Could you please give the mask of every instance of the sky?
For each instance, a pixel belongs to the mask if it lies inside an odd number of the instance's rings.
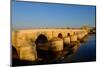
[[[84,25],[93,26],[91,27],[95,26],[95,6],[87,6],[77,5],[65,4],[61,4],[47,3],[31,2],[27,2],[13,1],[12,4],[12,27],[16,29],[25,28],[57,28],[61,27],[59,28],[68,27],[80,27]]]

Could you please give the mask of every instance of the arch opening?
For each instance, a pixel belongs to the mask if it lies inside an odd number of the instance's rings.
[[[62,34],[60,32],[58,35],[58,38],[63,38]]]
[[[50,47],[49,42],[46,36],[42,34],[40,34],[37,38],[35,42],[36,46],[38,59],[39,58],[46,60],[48,58],[49,54],[48,49],[49,51],[49,45]]]
[[[37,38],[35,42],[36,44],[40,44],[38,43],[43,44],[48,42],[48,40],[46,36],[42,34],[40,34]]]
[[[70,36],[70,33],[68,33],[67,36]]]

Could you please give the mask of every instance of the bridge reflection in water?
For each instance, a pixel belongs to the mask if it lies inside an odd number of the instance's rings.
[[[44,35],[40,35],[36,41],[37,42],[35,42],[37,46],[36,50],[37,48],[37,55],[38,57],[36,61],[32,62],[33,61],[29,61],[23,60],[23,61],[19,59],[18,60],[18,56],[16,60],[14,56],[13,59],[13,64],[12,62],[13,66],[28,65],[35,65],[44,64],[48,64],[63,63],[68,63],[75,62],[75,59],[73,62],[74,56],[77,52],[78,48],[79,48],[81,43],[87,43],[88,37],[89,36],[84,37],[80,42],[72,43],[69,45],[64,44],[64,49],[61,51],[56,51],[56,52],[49,50],[51,49],[49,45],[47,44],[51,44],[49,42]],[[59,36],[61,39],[61,34]]]

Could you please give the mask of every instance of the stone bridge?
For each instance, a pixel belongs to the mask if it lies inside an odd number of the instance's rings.
[[[24,60],[35,61],[36,60],[38,56],[37,55],[36,46],[37,48],[37,42],[40,42],[40,44],[42,40],[38,41],[40,39],[47,39],[47,41],[51,41],[51,44],[53,48],[50,48],[54,50],[52,51],[59,51],[63,49],[63,43],[70,44],[72,42],[78,41],[88,34],[88,30],[84,29],[24,29],[26,30],[22,30],[12,31],[12,46],[16,48],[18,55],[20,59],[20,60]],[[55,47],[57,48],[54,48]]]

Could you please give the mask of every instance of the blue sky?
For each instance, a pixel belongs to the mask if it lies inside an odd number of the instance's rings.
[[[13,1],[12,4],[12,27],[17,29],[18,27],[18,29],[21,28],[38,28],[47,27],[51,28],[55,27],[53,28],[57,27],[55,28],[60,27],[80,27],[85,24],[91,26],[95,26],[95,6],[82,6],[78,5],[58,4],[41,3],[31,2],[17,2]]]

